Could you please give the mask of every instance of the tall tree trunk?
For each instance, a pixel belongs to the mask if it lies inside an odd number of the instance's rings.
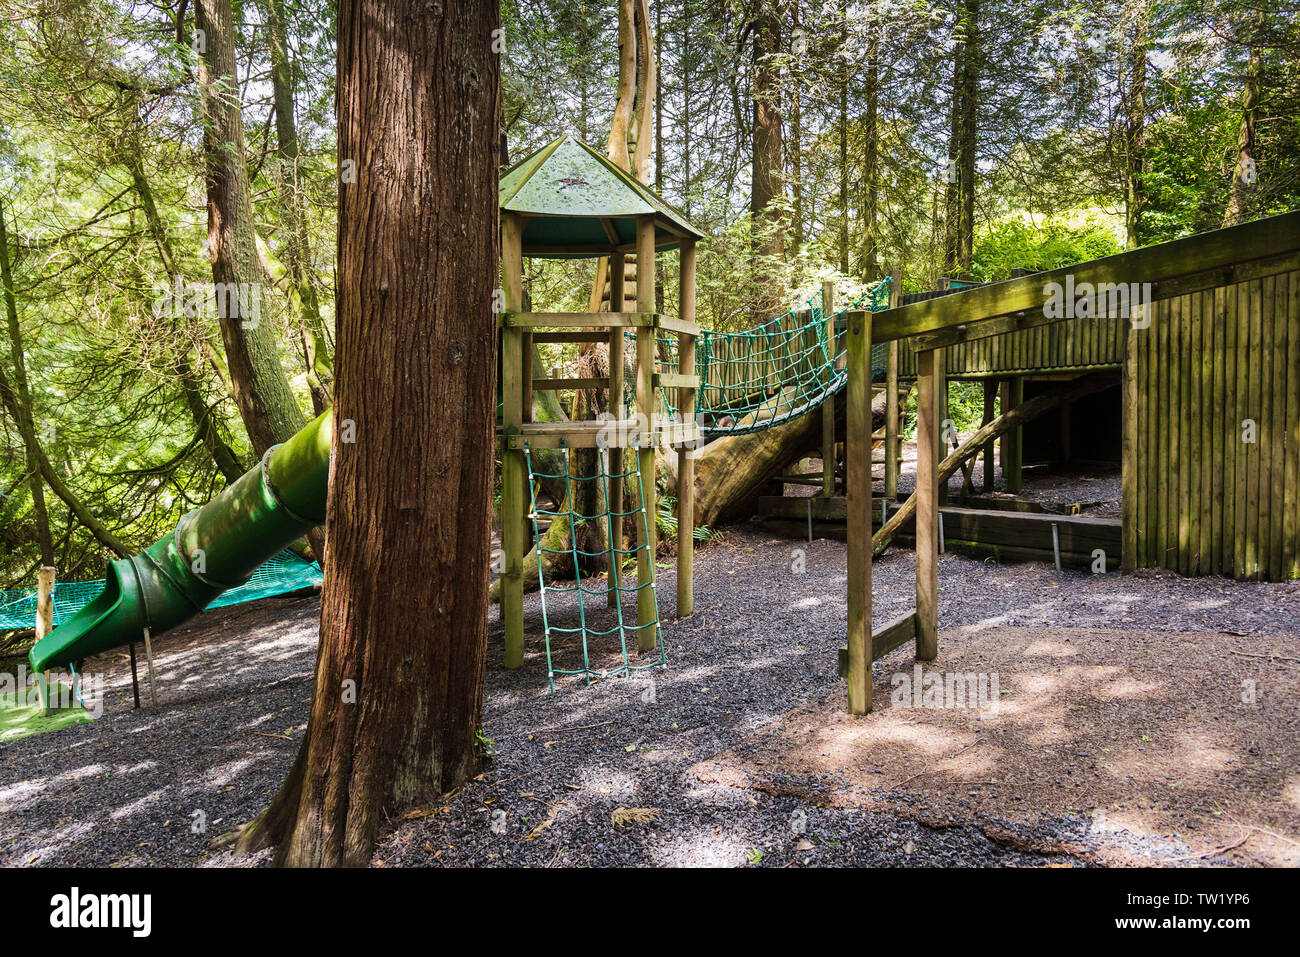
[[[178,347],[174,359],[174,368],[184,401],[204,446],[228,484],[236,482],[246,470],[220,434],[214,412],[205,399],[203,385],[191,359],[188,336],[184,345]],[[158,212],[151,186],[145,174],[137,144],[123,151],[122,158],[131,178],[134,190],[145,216],[146,225],[156,248],[169,281],[180,273],[165,225]]]
[[[1149,30],[1145,0],[1141,0],[1133,6],[1133,45],[1129,54],[1128,73],[1124,123],[1124,174],[1126,229],[1126,246],[1131,249],[1143,245],[1142,219],[1146,203],[1146,193],[1143,182],[1145,147],[1147,57],[1150,43]]]
[[[54,551],[44,493],[44,483],[40,467],[40,450],[34,418],[34,410],[26,370],[22,335],[13,283],[4,208],[0,204],[0,283],[3,287],[3,294],[11,356],[14,372],[12,389],[5,388],[13,394],[13,415],[25,447],[29,489],[32,497],[38,544],[42,564],[50,566],[54,565]]]
[[[956,238],[956,267],[962,278],[970,278],[973,258],[975,189],[978,103],[978,87],[981,70],[980,30],[979,26],[980,0],[966,0],[963,22],[964,42],[958,161],[958,224]]]
[[[295,117],[295,86],[292,63],[289,58],[285,0],[265,0],[271,63],[271,76],[279,157],[278,167],[280,204],[286,235],[281,258],[287,268],[290,299],[303,342],[308,383],[316,413],[323,412],[332,402],[333,370],[326,327],[321,315],[317,285],[310,267],[310,248],[306,210],[301,188],[300,149]]]
[[[329,550],[322,606],[320,649],[311,717],[295,771],[244,846],[279,841],[278,862],[291,865],[365,865],[381,821],[460,785],[474,769],[485,660],[494,403],[494,326],[489,310],[498,267],[497,213],[499,57],[490,50],[500,11],[495,0],[461,0],[434,13],[418,0],[341,0],[338,18],[339,156],[358,159],[358,182],[340,188],[335,419],[356,422],[356,443],[334,442],[328,510]]]
[[[1249,193],[1256,179],[1255,140],[1256,117],[1259,99],[1259,75],[1260,61],[1256,48],[1252,46],[1245,83],[1242,112],[1237,145],[1237,154],[1229,198],[1222,223],[1223,228],[1246,222],[1247,217]]]
[[[867,40],[866,95],[863,120],[864,132],[864,158],[861,273],[864,280],[873,281],[879,271],[878,198],[879,186],[879,34],[873,23]]]
[[[963,34],[963,21],[960,12],[955,30],[952,60],[952,78],[949,120],[948,163],[944,171],[944,218],[943,273],[948,276],[954,275],[958,268],[960,240],[958,236],[960,212],[960,149],[964,83],[965,46]]]
[[[218,290],[219,318],[235,399],[257,456],[271,446],[286,440],[307,424],[281,365],[274,325],[259,315],[230,315],[229,304],[235,292],[246,293],[248,303],[261,300],[260,266],[257,253],[239,102],[231,0],[196,0],[195,25],[202,33],[203,48],[199,63],[199,83],[203,116],[208,206],[208,245],[213,277]]]
[[[794,0],[792,10],[790,100],[791,123],[790,166],[790,182],[792,193],[792,212],[791,235],[793,249],[797,253],[804,243],[803,165],[802,146],[803,133],[802,120],[802,92],[803,64],[806,53],[806,41],[801,20],[800,0]]]
[[[772,274],[772,263],[784,255],[784,219],[781,209],[784,158],[782,117],[780,107],[780,75],[777,56],[780,52],[781,18],[775,0],[760,0],[758,16],[754,24],[753,51],[753,120],[750,206],[755,254],[759,260],[756,277],[758,287],[762,292],[755,302],[756,318],[764,317],[784,300],[783,291],[777,288],[776,276]]]
[[[838,131],[839,141],[839,269],[841,274],[847,275],[849,271],[849,217],[848,98],[849,76],[848,61],[849,27],[847,0],[840,0],[839,12],[841,23],[841,47],[838,58],[837,80],[839,103]]]

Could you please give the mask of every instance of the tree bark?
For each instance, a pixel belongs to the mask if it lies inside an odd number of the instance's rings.
[[[1147,198],[1143,181],[1145,150],[1147,52],[1150,46],[1148,21],[1145,2],[1138,2],[1134,7],[1133,45],[1129,55],[1129,79],[1125,105],[1124,130],[1124,169],[1126,236],[1126,244],[1131,250],[1143,245],[1142,220]]]
[[[279,157],[278,172],[280,204],[286,234],[282,259],[286,267],[291,304],[303,343],[307,377],[316,415],[330,407],[332,402],[333,366],[325,324],[321,315],[317,285],[310,267],[310,248],[305,204],[301,193],[300,149],[295,117],[295,86],[292,63],[289,58],[285,0],[265,0],[271,63],[271,76]]]
[[[500,9],[492,0],[462,0],[435,13],[417,0],[342,0],[338,15],[339,156],[357,160],[358,182],[342,184],[340,196],[335,422],[354,421],[356,442],[334,441],[328,511],[328,547],[315,692],[299,764],[265,815],[240,842],[246,848],[278,842],[277,863],[292,865],[365,865],[381,821],[457,787],[475,768],[485,657],[495,378],[494,322],[490,310],[498,263],[497,215],[499,58],[491,49]]]
[[[231,0],[196,0],[195,28],[202,31],[203,52],[199,60],[199,82],[203,120],[208,206],[208,244],[214,282],[220,290],[248,290],[248,300],[260,295],[261,285],[248,177],[245,164],[241,109],[239,104]],[[281,365],[274,324],[260,316],[226,315],[219,318],[235,400],[255,451],[260,456],[272,445],[286,440],[307,424]]]
[[[212,409],[205,399],[203,385],[190,357],[188,343],[176,351],[174,366],[184,402],[196,427],[204,445],[228,485],[236,481],[247,471],[220,434]],[[137,149],[129,149],[123,153],[123,161],[131,177],[134,190],[144,212],[146,223],[169,280],[179,273],[170,239],[156,206],[151,186],[146,175]]]
[[[1255,142],[1256,117],[1259,100],[1259,54],[1252,46],[1246,75],[1241,119],[1238,136],[1237,153],[1230,193],[1222,223],[1224,228],[1247,221],[1249,193],[1256,179]]]
[[[45,566],[54,565],[54,551],[44,493],[44,484],[39,464],[41,455],[35,426],[33,405],[26,370],[22,335],[13,283],[4,208],[0,204],[0,274],[14,374],[12,389],[6,380],[6,393],[12,393],[12,412],[25,448],[29,487],[32,500],[41,560]]]
[[[781,18],[775,0],[761,0],[753,32],[753,118],[750,210],[751,214],[753,247],[757,260],[755,282],[760,292],[754,303],[755,320],[762,321],[784,301],[784,291],[780,289],[772,264],[785,253],[785,219],[782,210],[784,157],[783,138],[783,122],[780,104],[780,72],[777,57],[780,51]]]

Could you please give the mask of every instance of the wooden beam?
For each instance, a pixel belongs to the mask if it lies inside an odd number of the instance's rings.
[[[655,374],[655,388],[663,388],[686,389],[693,391],[699,387],[700,383],[699,376],[693,373],[679,372],[663,372]],[[694,346],[694,336],[682,336],[683,345],[686,339],[690,339],[692,350]]]
[[[932,660],[937,654],[937,617],[938,513],[936,464],[938,434],[936,380],[936,354],[934,350],[918,353],[918,401],[916,499],[916,657],[921,660]]]
[[[555,312],[545,313],[512,311],[502,313],[502,324],[507,327],[555,328],[576,327],[653,327],[658,318],[653,312],[599,312],[589,313]]]
[[[912,640],[915,635],[915,610],[910,610],[872,632],[871,653],[873,662],[880,659],[893,650]],[[839,674],[843,677],[847,676],[849,655],[848,648],[844,647],[839,650]]]
[[[530,380],[531,389],[536,391],[608,389],[610,382],[610,378],[593,378],[571,377],[569,378],[551,378]]]
[[[1250,275],[1250,264],[1256,260],[1283,262],[1286,255],[1300,249],[1300,212],[1289,212],[1238,226],[1213,231],[1020,278],[988,284],[876,313],[873,323],[877,342],[907,337],[926,337],[915,343],[918,351],[1064,320],[1045,315],[1045,286],[1054,282],[1063,286],[1070,275],[1075,285],[1106,283],[1152,283],[1152,299],[1168,298],[1198,289],[1228,284]]]
[[[872,601],[871,582],[871,515],[872,509],[871,450],[872,415],[871,367],[872,313],[856,313],[848,328],[846,419],[846,439],[845,446],[848,550],[847,589],[847,628],[848,666],[846,677],[849,712],[860,715],[867,713],[872,707],[872,683],[870,650]]]

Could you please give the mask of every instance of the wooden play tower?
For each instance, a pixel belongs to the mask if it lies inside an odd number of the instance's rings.
[[[525,458],[529,449],[605,449],[617,474],[624,449],[636,450],[642,489],[641,541],[637,542],[637,647],[642,652],[655,649],[657,612],[653,587],[655,536],[655,462],[658,449],[676,449],[679,467],[677,614],[683,618],[692,612],[693,512],[693,451],[703,441],[694,416],[699,379],[695,373],[695,245],[703,235],[669,204],[596,151],[567,135],[534,152],[503,175],[499,189],[504,307],[500,317],[501,344],[502,544],[505,557],[501,595],[506,667],[520,667],[524,652],[523,565],[529,542],[530,477]],[[523,262],[525,258],[607,258],[609,262],[609,312],[541,313],[524,311]],[[609,375],[604,378],[533,378],[532,352],[538,343],[608,343]],[[607,389],[610,418],[554,423],[531,422],[534,391]],[[680,318],[655,312],[655,253],[678,248],[680,257]],[[629,253],[636,256],[637,312],[624,312],[624,262]],[[656,339],[661,336],[676,336],[677,370],[656,370]],[[625,403],[625,335],[634,336],[634,409]],[[618,578],[622,523],[614,521],[610,533],[610,578]],[[675,390],[677,416],[664,417],[655,400],[661,390]],[[622,513],[622,485],[615,481],[608,493],[610,514]]]

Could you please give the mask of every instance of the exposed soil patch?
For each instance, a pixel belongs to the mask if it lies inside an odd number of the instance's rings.
[[[842,694],[794,711],[725,753],[693,768],[702,780],[775,792],[812,791],[832,805],[895,813],[925,824],[973,823],[998,842],[1012,840],[1019,849],[1087,854],[1109,863],[1204,860],[1296,866],[1300,857],[1300,638],[1278,636],[1265,644],[1221,633],[967,626],[941,632],[939,659],[920,667],[903,648],[876,664],[873,713],[860,719],[845,714]],[[927,688],[922,673],[946,675],[949,683]],[[1072,829],[1092,837],[1086,843],[1069,838]],[[1055,839],[1040,835],[1065,823]]]

